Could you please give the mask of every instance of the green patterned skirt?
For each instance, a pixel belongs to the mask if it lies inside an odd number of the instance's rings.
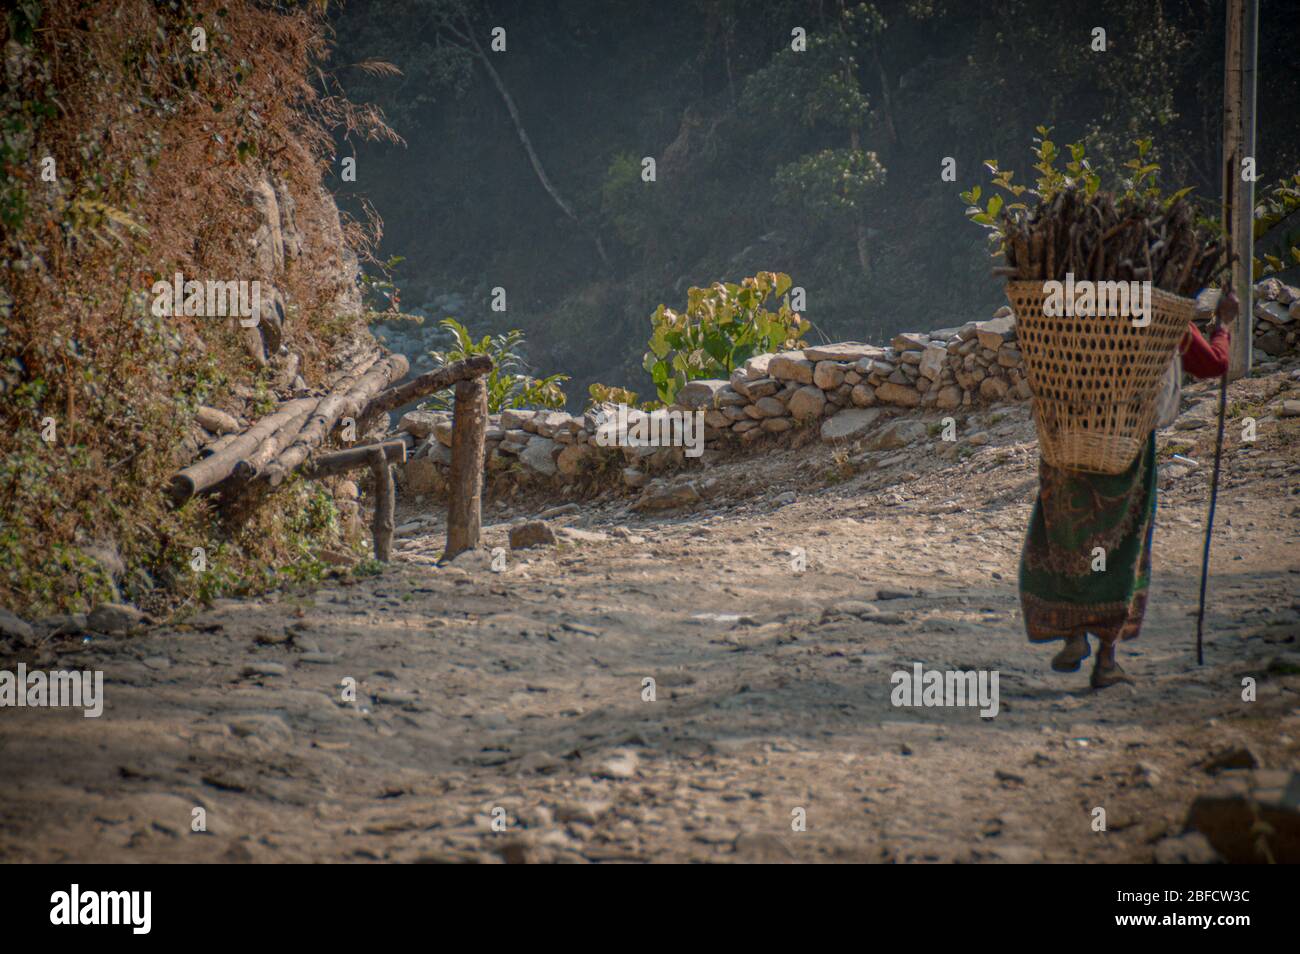
[[[1108,644],[1137,637],[1145,610],[1150,576],[1151,544],[1156,504],[1155,432],[1151,432],[1146,447],[1124,474],[1100,475],[1061,469],[1040,461],[1040,488],[1021,558],[1019,586],[1028,639],[1037,643],[1090,632]]]

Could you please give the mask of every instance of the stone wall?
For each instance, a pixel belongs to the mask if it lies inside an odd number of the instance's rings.
[[[1300,288],[1289,286],[1274,278],[1266,278],[1256,284],[1254,311],[1255,318],[1253,346],[1258,360],[1263,355],[1277,357],[1298,351],[1297,340],[1300,329]]]
[[[752,357],[727,380],[696,380],[681,389],[671,410],[704,411],[706,453],[739,453],[819,438],[828,443],[855,441],[887,429],[891,410],[953,411],[1005,402],[1025,402],[1030,397],[1011,308],[1003,306],[990,319],[924,333],[899,334],[888,347],[849,342]],[[490,417],[486,449],[486,468],[490,484],[497,479],[549,483],[561,487],[619,474],[626,488],[643,488],[654,474],[684,466],[686,457],[682,447],[604,447],[597,444],[598,408],[577,416],[558,411],[509,410]],[[417,410],[403,416],[398,427],[422,440],[399,478],[409,493],[442,491],[450,459],[451,415]],[[1269,356],[1296,352],[1300,291],[1268,278],[1257,285],[1255,347]],[[1198,302],[1198,317],[1207,319],[1214,304],[1208,299]]]

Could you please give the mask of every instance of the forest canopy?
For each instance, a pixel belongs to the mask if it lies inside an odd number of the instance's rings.
[[[356,182],[332,182],[342,202],[370,201],[386,221],[383,253],[405,257],[394,273],[404,307],[422,309],[433,323],[451,313],[479,334],[523,328],[539,372],[572,374],[579,395],[592,380],[653,391],[641,361],[656,307],[684,303],[687,289],[775,269],[806,290],[810,338],[877,340],[901,330],[958,324],[1001,304],[984,245],[965,220],[960,192],[986,177],[986,159],[1024,168],[1032,159],[1025,145],[1038,126],[1051,126],[1059,142],[1082,142],[1099,168],[1127,160],[1141,138],[1169,190],[1190,186],[1201,213],[1217,215],[1222,97],[1223,9],[1211,0],[1012,0],[992,5],[942,0],[878,0],[868,3],[780,0],[564,0],[484,3],[477,0],[368,0],[335,13],[339,63],[392,62],[401,76],[354,71],[349,88],[380,105],[407,145],[357,145]],[[1300,82],[1294,43],[1300,0],[1264,4],[1259,28],[1258,191],[1300,169]],[[492,312],[488,300],[496,286],[510,290],[508,312]]]

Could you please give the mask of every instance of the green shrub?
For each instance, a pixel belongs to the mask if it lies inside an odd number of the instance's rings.
[[[686,312],[677,312],[661,304],[651,317],[652,333],[642,365],[651,376],[660,399],[671,404],[681,386],[694,379],[728,377],[733,370],[754,355],[799,348],[809,323],[791,309],[785,296],[792,284],[789,274],[762,271],[738,284],[718,282],[706,288],[689,288]],[[769,296],[781,301],[776,312],[765,307]]]
[[[504,409],[531,406],[562,408],[567,401],[561,386],[570,376],[558,374],[538,379],[527,373],[528,369],[520,353],[524,343],[524,333],[518,329],[494,336],[486,335],[476,342],[466,327],[454,319],[448,318],[439,323],[453,333],[455,345],[447,351],[434,351],[430,353],[436,362],[443,365],[477,355],[487,355],[493,360],[493,368],[487,377],[489,413],[497,413]],[[453,399],[451,392],[443,391],[421,406],[445,410],[451,410]]]

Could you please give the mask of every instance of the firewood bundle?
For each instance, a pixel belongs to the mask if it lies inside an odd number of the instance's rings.
[[[1113,195],[1101,191],[1089,198],[1079,189],[1063,190],[1028,213],[1022,210],[1004,211],[1001,220],[1007,264],[994,273],[1018,280],[1064,280],[1068,272],[1078,281],[1152,281],[1152,286],[1186,298],[1210,284],[1223,264],[1222,249],[1214,232],[1196,223],[1194,209],[1186,199],[1181,197],[1165,208],[1157,200],[1122,198],[1117,202]]]

